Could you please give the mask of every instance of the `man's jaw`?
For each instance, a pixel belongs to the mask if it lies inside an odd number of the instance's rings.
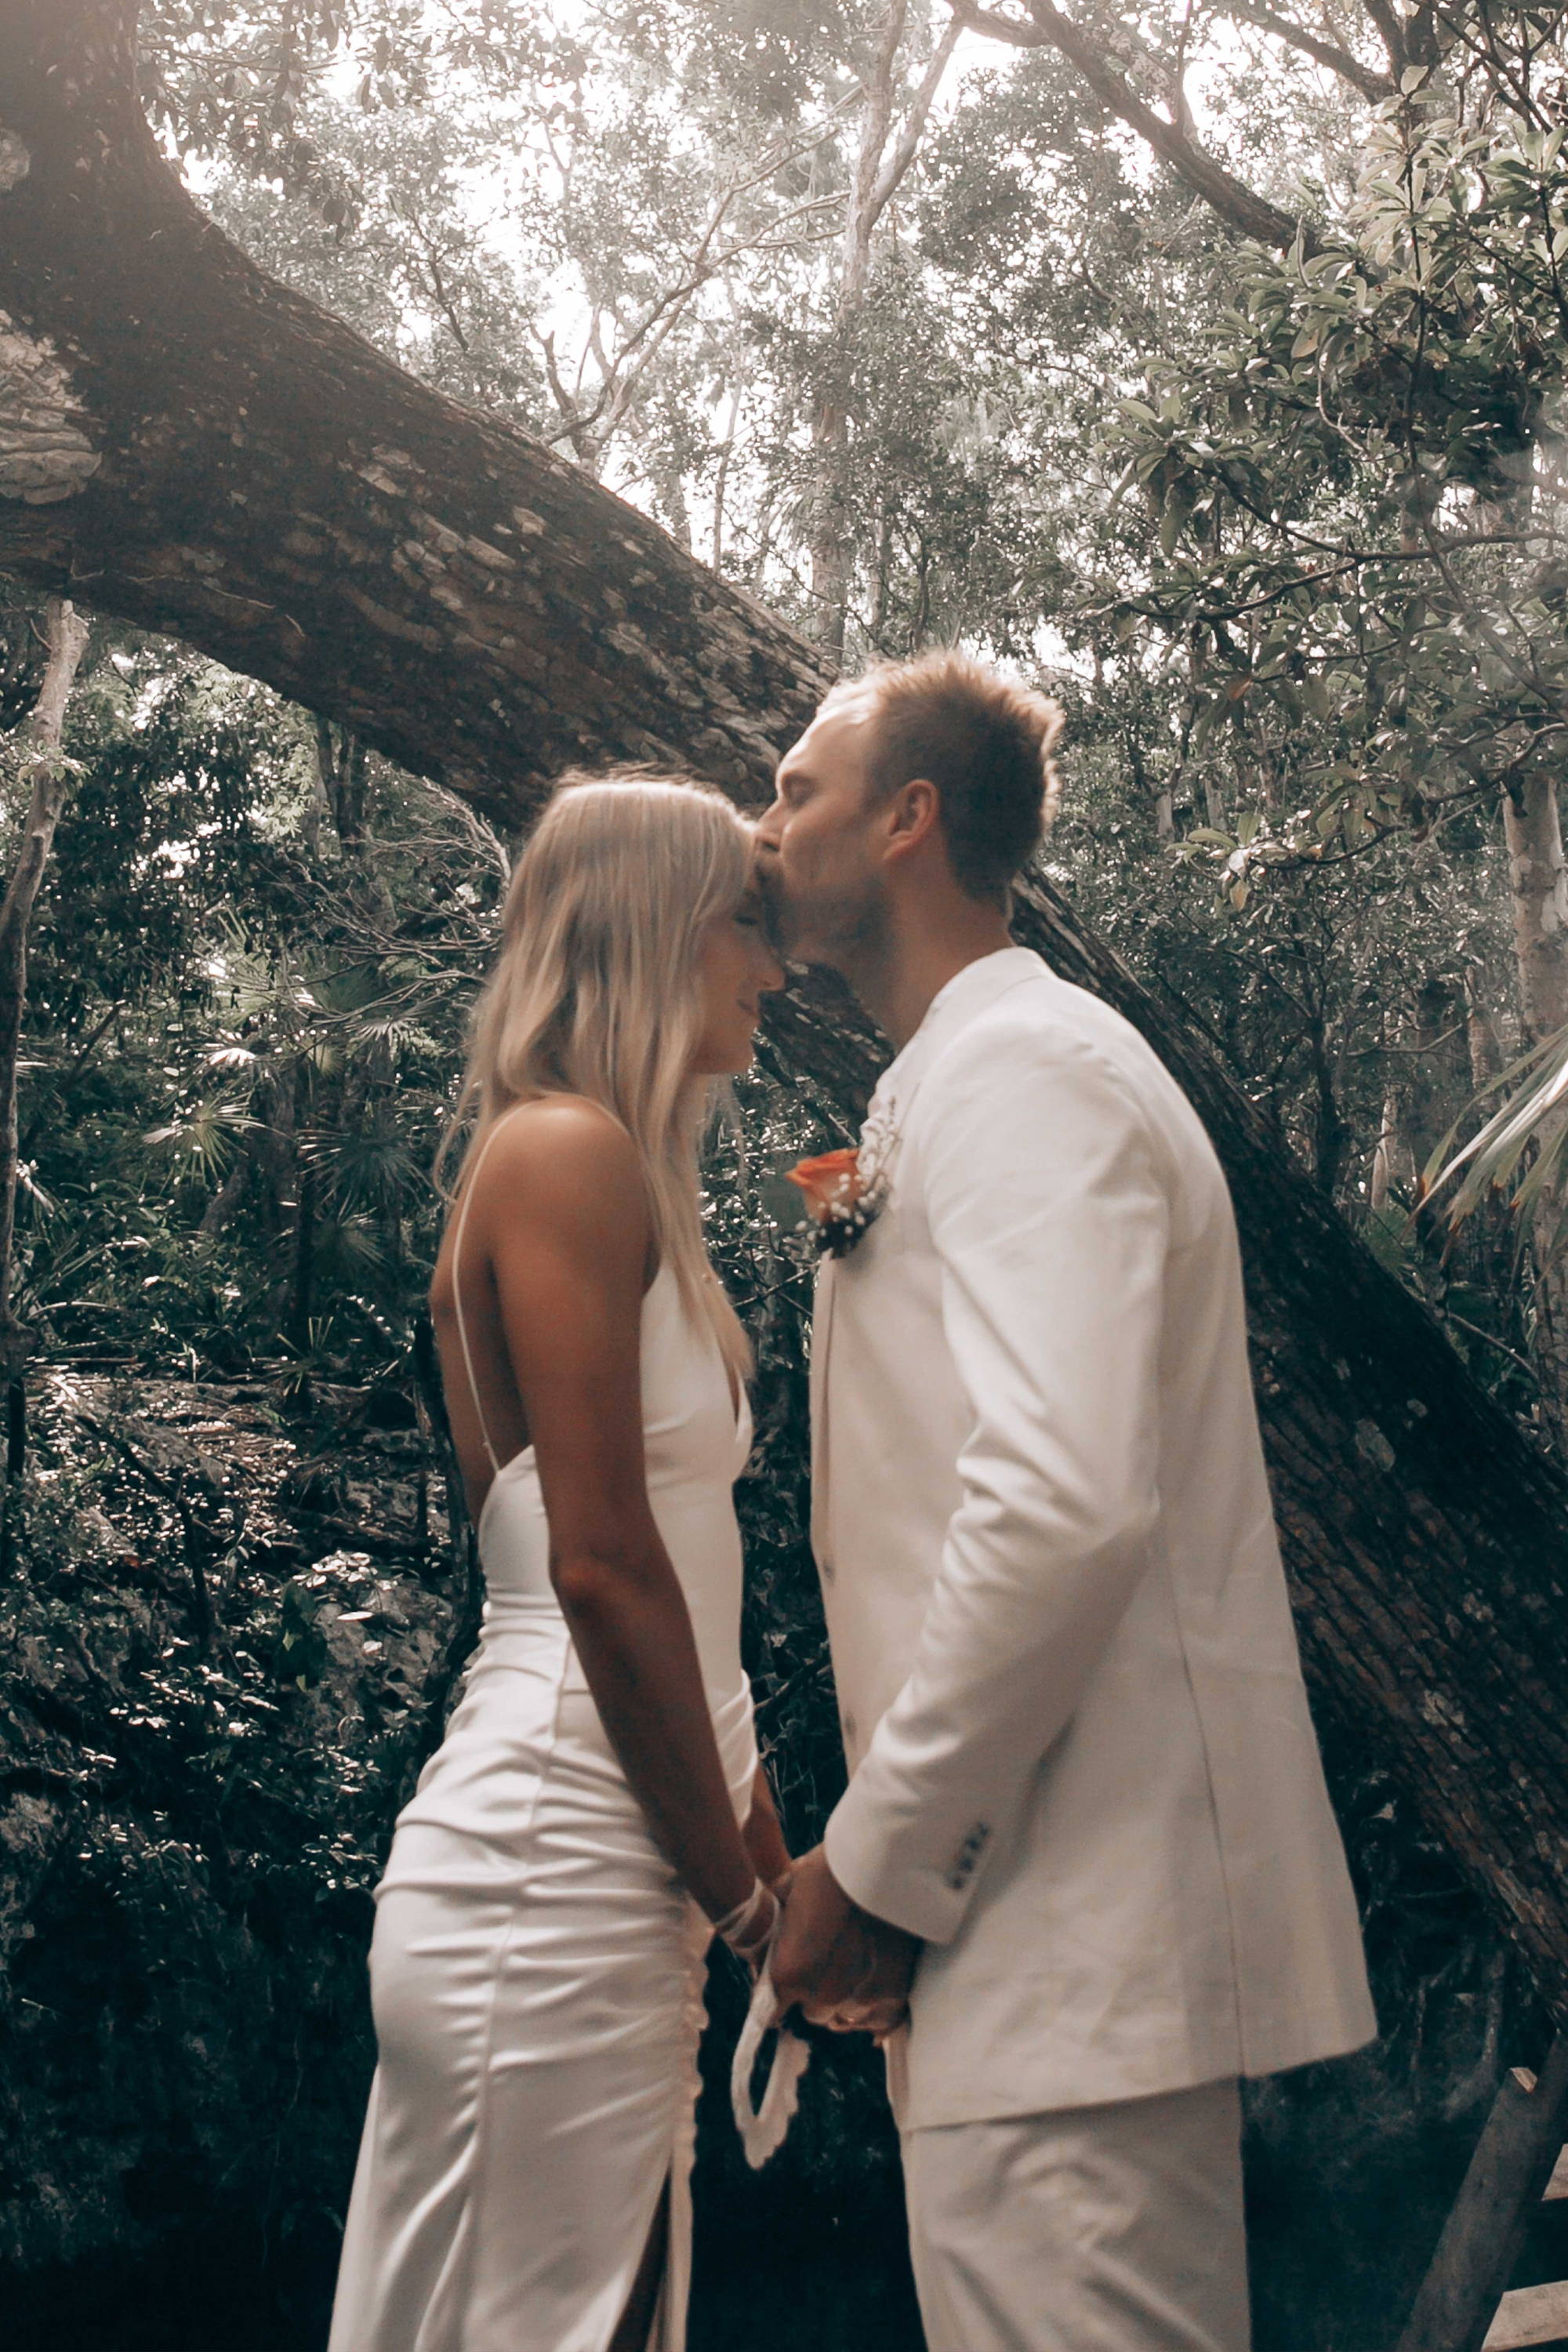
[[[757,880],[768,937],[777,955],[792,966],[827,971],[847,981],[852,978],[852,967],[880,943],[885,928],[878,909],[862,909],[859,921],[844,919],[844,909],[821,908],[816,924],[798,895],[790,894],[777,867],[759,864]]]
[[[797,909],[792,907],[776,869],[759,862],[756,873],[757,889],[762,907],[765,934],[773,950],[785,961],[795,965],[810,960]]]

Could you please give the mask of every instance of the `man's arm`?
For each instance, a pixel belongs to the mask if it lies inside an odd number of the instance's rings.
[[[1145,1539],[1157,1514],[1158,1369],[1170,1187],[1149,1126],[1121,1071],[1095,1047],[1058,1033],[1020,1036],[1016,1029],[966,1049],[963,1041],[928,1075],[918,1108],[927,1215],[942,1269],[944,1329],[975,1421],[958,1464],[963,1486],[910,1675],[888,1711],[825,1834],[826,1859],[837,1884],[866,1912],[938,1944],[958,1932],[987,1848],[1011,1828],[1039,1760],[1069,1721],[1146,1566]]]

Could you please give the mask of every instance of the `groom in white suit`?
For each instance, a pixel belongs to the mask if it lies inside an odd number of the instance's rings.
[[[1302,1687],[1250,1390],[1240,1272],[1230,1202],[1206,1132],[1160,1061],[1125,1020],[1009,940],[1008,886],[1042,839],[1054,792],[1055,709],[955,654],[937,654],[838,689],[782,763],[758,857],[786,953],[842,971],[900,1050],[873,1097],[843,1255],[824,1257],[813,1343],[814,1527],[851,1780],[817,1850],[797,1864],[773,1966],[780,1994],[828,2023],[889,2032],[889,2086],[902,2135],[914,2268],[931,2352],[1243,2352],[1248,2338],[1237,2080],[1355,2049],[1374,2032],[1352,1893]]]

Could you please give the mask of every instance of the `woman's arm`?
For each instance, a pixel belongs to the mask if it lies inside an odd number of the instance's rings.
[[[791,1869],[791,1857],[785,1843],[764,1768],[759,1763],[753,1783],[751,1811],[743,1830],[744,1840],[758,1876],[767,1885],[773,1885]]]
[[[757,1874],[733,1811],[718,1753],[687,1605],[651,1511],[646,1486],[640,1369],[641,1311],[650,1232],[645,1191],[636,1148],[608,1116],[581,1100],[548,1099],[513,1117],[493,1144],[473,1213],[493,1272],[505,1340],[536,1459],[550,1528],[551,1575],[607,1734],[658,1843],[708,1916],[718,1920],[747,1901]]]

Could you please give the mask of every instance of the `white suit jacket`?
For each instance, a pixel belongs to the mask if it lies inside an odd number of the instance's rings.
[[[910,2128],[1135,2097],[1346,2053],[1375,2032],[1351,1886],[1301,1681],[1250,1387],[1238,1255],[1227,1191],[1205,1130],[1159,1059],[1125,1020],[1022,949],[970,964],[941,993],[878,1089],[877,1115],[894,1133],[888,1205],[849,1255],[823,1265],[813,1341],[814,1544],[821,1574],[851,1781],[825,1833],[830,1868],[858,1904],[924,1938],[907,2042],[889,2068],[900,2122]]]

